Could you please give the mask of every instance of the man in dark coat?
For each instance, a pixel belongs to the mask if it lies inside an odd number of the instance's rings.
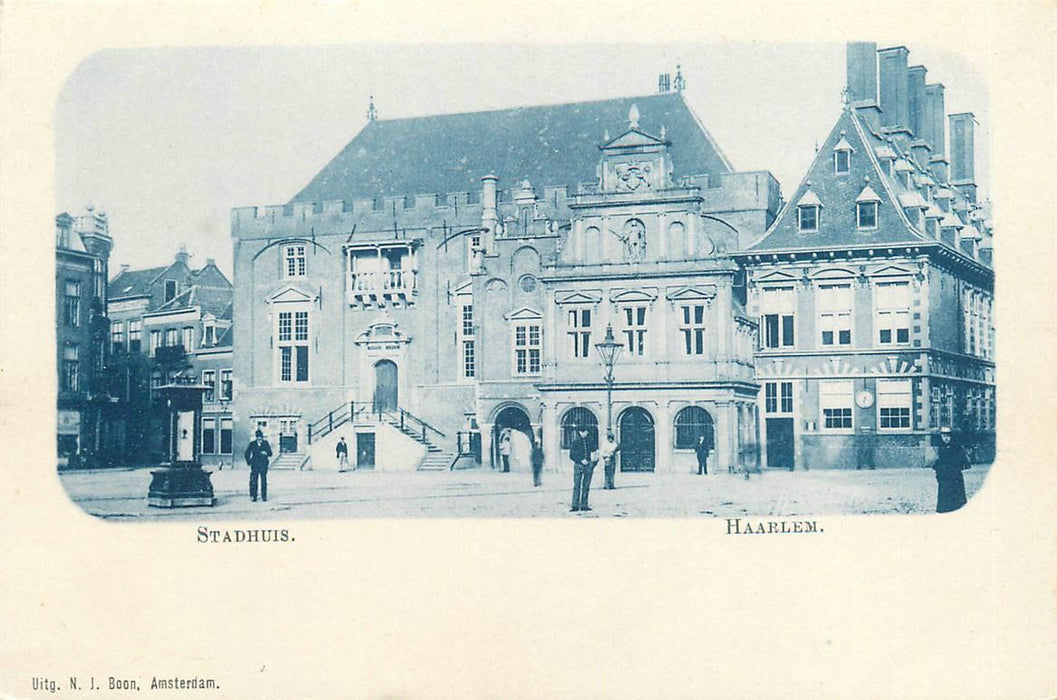
[[[544,461],[544,454],[542,446],[542,428],[534,437],[531,453],[531,459],[533,478],[533,484],[535,488],[541,486],[541,474]]]
[[[707,459],[712,447],[706,440],[705,435],[700,435],[694,447],[698,464],[698,475],[707,474]]]
[[[250,495],[253,502],[257,501],[258,479],[260,483],[260,492],[262,501],[267,501],[267,472],[269,460],[272,455],[272,450],[267,440],[265,440],[262,432],[259,428],[255,434],[255,440],[249,443],[244,455],[245,459],[251,470],[249,484]]]
[[[967,501],[963,476],[962,472],[970,467],[969,461],[964,449],[953,442],[950,429],[945,427],[941,429],[940,437],[941,441],[937,459],[933,466],[936,476],[938,486],[937,505],[937,512],[941,513],[954,511],[965,505]]]
[[[570,457],[573,463],[574,473],[574,479],[571,512],[592,510],[588,505],[588,495],[594,467],[597,456],[597,437],[591,434],[588,427],[580,425],[576,429],[574,438],[570,447]]]
[[[348,446],[343,435],[336,445],[336,457],[338,461],[339,471],[344,471],[348,466]]]

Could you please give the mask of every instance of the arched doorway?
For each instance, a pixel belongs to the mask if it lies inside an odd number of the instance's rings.
[[[619,432],[618,439],[620,446],[620,464],[622,472],[653,472],[655,468],[655,433],[653,420],[647,411],[639,407],[632,407],[627,409],[621,414],[618,425]]]
[[[595,439],[600,439],[597,419],[591,410],[585,407],[573,407],[564,414],[561,421],[561,448],[566,450],[570,448],[576,436],[576,429],[580,426],[588,428],[589,435],[594,435]]]
[[[519,406],[512,405],[501,409],[497,415],[493,424],[491,437],[492,449],[492,467],[506,471],[509,470],[510,461],[503,459],[504,454],[501,450],[501,437],[506,429],[519,431],[531,439],[533,435],[531,421],[526,411]],[[510,456],[507,450],[505,455]]]
[[[398,408],[398,372],[397,365],[389,360],[381,360],[374,365],[375,373],[375,388],[373,396],[373,408],[375,412],[394,411]]]

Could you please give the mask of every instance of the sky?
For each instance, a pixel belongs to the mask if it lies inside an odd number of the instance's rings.
[[[681,70],[687,82],[685,98],[737,170],[771,170],[788,196],[800,182],[815,153],[839,115],[845,79],[845,44],[728,43],[724,44],[440,45],[366,45],[323,47],[131,49],[102,51],[85,58],[69,77],[56,103],[57,209],[79,216],[89,204],[108,213],[114,242],[111,271],[126,263],[138,269],[168,264],[181,245],[186,245],[194,268],[213,258],[226,274],[232,275],[231,208],[286,203],[364,127],[369,95],[383,119],[645,95],[655,93],[658,73]],[[987,197],[989,139],[987,69],[979,54],[956,55],[926,46],[910,45],[910,65],[926,65],[928,82],[944,83],[947,113],[971,111],[976,115],[976,171],[982,197]]]

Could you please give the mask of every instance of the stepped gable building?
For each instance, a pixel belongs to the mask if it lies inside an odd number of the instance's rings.
[[[477,433],[484,463],[495,464],[497,436],[503,428],[542,430],[548,469],[565,468],[565,442],[574,422],[603,427],[607,421],[605,384],[594,346],[610,327],[625,349],[615,368],[612,422],[622,445],[622,470],[692,470],[692,441],[701,434],[714,444],[713,467],[757,466],[757,387],[751,367],[757,323],[745,308],[745,285],[732,254],[765,232],[780,208],[779,186],[769,173],[736,173],[678,92],[643,97],[385,121],[374,118],[289,204],[232,211],[236,287],[234,304],[235,444],[244,444],[258,427],[282,450],[281,465],[333,469],[333,443],[344,434],[357,468],[370,468],[383,453],[386,468],[447,467],[454,459],[460,431]]]
[[[908,52],[903,46],[879,50],[871,42],[848,45],[847,98],[841,114],[803,180],[765,234],[734,257],[747,269],[750,313],[759,320],[760,347],[755,357],[755,377],[762,387],[758,400],[766,466],[789,468],[922,466],[931,461],[930,435],[943,426],[959,431],[978,459],[993,459],[995,414],[992,237],[987,208],[977,204],[973,151],[973,115],[949,115],[950,147],[945,137],[944,85],[927,83],[925,66],[907,66]]]
[[[231,409],[233,373],[231,340],[233,285],[210,258],[200,270],[189,267],[189,255],[182,247],[168,266],[137,270],[123,266],[119,274],[109,283],[110,361],[108,368],[111,394],[118,399],[108,409],[109,436],[108,453],[113,462],[141,459],[144,455],[160,460],[165,454],[167,421],[165,412],[156,403],[154,388],[171,382],[177,374],[193,375],[216,389],[206,393],[203,416],[203,461],[208,462],[231,462]],[[226,440],[222,439],[225,427],[228,431]]]
[[[107,285],[109,257],[113,247],[107,215],[89,205],[87,214],[76,218],[64,212],[56,217],[56,340],[58,385],[57,400],[57,444],[59,467],[93,464],[106,435],[102,415],[108,400],[103,371],[107,361]]]

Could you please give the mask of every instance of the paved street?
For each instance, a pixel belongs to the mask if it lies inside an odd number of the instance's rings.
[[[618,474],[616,491],[601,490],[601,472],[596,471],[591,492],[591,513],[569,513],[571,474],[545,473],[543,488],[532,488],[530,474],[474,470],[450,472],[300,472],[273,470],[269,473],[269,502],[249,501],[246,469],[214,471],[212,477],[217,503],[214,508],[163,509],[148,507],[146,500],[151,468],[61,472],[60,479],[71,498],[89,513],[110,519],[201,520],[206,512],[213,519],[272,519],[386,517],[671,517],[796,516],[871,513],[927,513],[935,511],[936,483],[931,469],[896,469],[869,471],[767,471],[745,480],[741,475]],[[969,498],[979,490],[987,474],[987,465],[978,465],[964,474]]]

